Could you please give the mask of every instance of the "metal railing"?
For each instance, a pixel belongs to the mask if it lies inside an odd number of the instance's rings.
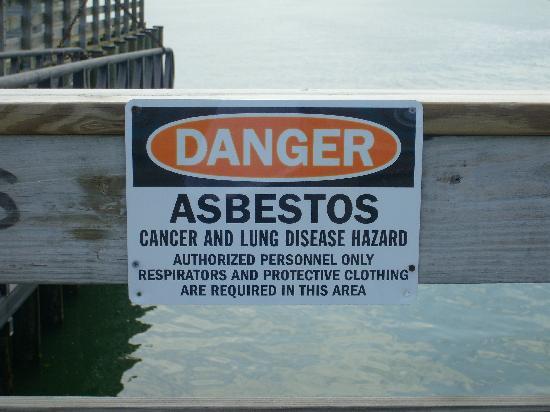
[[[7,74],[14,74],[26,71],[77,61],[85,59],[86,55],[83,49],[76,47],[70,47],[68,48],[62,48],[35,50],[25,50],[5,52],[0,52],[0,76]]]
[[[174,58],[172,50],[168,48],[155,48],[101,57],[32,70],[0,77],[0,88],[26,88],[30,87],[47,88],[73,88],[77,89],[98,88],[140,89],[157,88],[173,88],[174,80]]]

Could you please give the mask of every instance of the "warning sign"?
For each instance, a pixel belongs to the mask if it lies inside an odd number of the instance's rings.
[[[368,304],[409,303],[416,297],[419,245],[420,191],[422,136],[422,108],[419,103],[408,101],[267,101],[162,100],[132,100],[126,107],[127,204],[128,222],[128,282],[131,301],[141,304]]]

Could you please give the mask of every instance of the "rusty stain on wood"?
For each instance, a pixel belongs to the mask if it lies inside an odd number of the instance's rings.
[[[104,214],[121,216],[125,216],[125,176],[121,175],[107,176],[101,176],[82,176],[78,178],[78,182],[86,194],[84,204],[100,214]]]
[[[80,240],[88,241],[101,240],[105,238],[108,233],[104,230],[100,229],[86,228],[76,228],[71,230],[71,232],[74,238]]]

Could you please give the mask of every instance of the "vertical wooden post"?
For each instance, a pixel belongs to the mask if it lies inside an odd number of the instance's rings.
[[[22,0],[21,28],[22,32],[21,37],[21,49],[31,49],[31,44],[32,40],[31,36],[32,32],[32,0]]]
[[[111,7],[111,0],[105,0],[104,9],[104,35],[103,39],[106,41],[110,41],[111,39],[112,24],[111,15],[112,10]]]
[[[154,46],[157,47],[163,47],[163,26],[154,26],[154,28],[156,31],[156,38],[158,43]]]
[[[82,49],[86,49],[87,45],[87,5],[84,5],[81,10],[79,21],[79,45]]]
[[[41,326],[44,328],[55,328],[60,326],[63,322],[64,317],[63,298],[63,291],[61,285],[39,285],[40,295],[40,306]]]
[[[5,16],[7,15],[5,14],[6,2],[8,0],[0,0],[0,51],[4,51],[5,49],[5,37],[6,29],[5,25],[6,21]],[[4,75],[4,71],[3,62],[2,63],[1,71],[0,75]]]
[[[99,43],[99,0],[93,0],[92,9],[92,44],[94,45],[98,45]]]
[[[45,48],[50,48],[54,47],[53,42],[54,44],[53,37],[54,37],[53,30],[54,17],[53,14],[53,0],[44,0],[44,42]]]
[[[13,391],[13,378],[12,355],[12,351],[10,335],[10,325],[9,322],[0,327],[0,395],[10,395]]]
[[[94,69],[90,69],[89,73],[90,77],[89,82],[90,80],[90,88],[103,88],[98,85],[98,80],[100,72],[100,69],[96,68],[92,68]],[[90,52],[92,58],[96,58],[101,57],[104,55],[104,51],[100,49],[92,49]]]
[[[137,79],[136,75],[137,65],[135,61],[129,61],[127,65],[128,75],[128,88],[135,88],[136,80]],[[125,41],[126,39],[128,49],[127,50],[128,52],[132,52],[137,50],[137,37],[133,36],[125,36]]]
[[[137,43],[136,50],[144,50],[145,48],[145,40],[146,34],[141,32],[137,33],[136,32]]]
[[[118,39],[114,41],[114,42],[117,48],[117,52],[118,54],[127,52],[127,43],[125,40],[121,39]]]
[[[128,52],[132,52],[137,50],[137,37],[135,36],[125,36],[125,39],[128,45],[128,49],[127,50]]]
[[[115,0],[115,10],[114,31],[114,37],[117,38],[121,36],[121,0]]]
[[[4,325],[0,325],[0,395],[10,395],[13,391],[13,380],[12,355],[10,333],[10,323],[8,320]],[[7,296],[8,288],[6,284],[0,284],[0,297]]]
[[[140,28],[144,28],[146,27],[144,15],[144,0],[139,0],[139,18]]]
[[[126,34],[129,32],[130,24],[130,18],[129,14],[130,8],[130,4],[129,0],[124,0],[124,14],[123,19],[124,25],[123,23],[124,30],[123,28],[123,33]]]
[[[72,17],[71,12],[71,0],[63,0],[63,31],[62,29],[63,46],[68,47],[70,46],[72,33],[70,31],[70,26]]]
[[[40,301],[38,287],[28,298],[15,314],[13,317],[14,321],[14,333],[13,337],[14,359],[15,364],[22,367],[27,367],[38,364],[40,357],[41,329],[40,326]]]
[[[153,81],[152,88],[156,89],[161,88],[162,88],[162,55],[155,55],[153,58]]]
[[[109,65],[108,68],[108,75],[109,77],[108,82],[108,86],[109,88],[113,88],[115,87],[116,79],[116,70],[115,65]],[[103,51],[104,49],[106,55],[114,55],[116,52],[116,46],[112,44],[106,44],[108,45],[103,45]]]
[[[146,36],[145,39],[145,49],[149,49],[155,47],[157,47],[156,46],[153,39],[154,33],[155,32],[151,29],[145,29]]]
[[[137,0],[132,0],[131,3],[132,8],[131,13],[131,29],[134,33],[138,28],[137,20],[138,18],[137,5]]]
[[[162,81],[163,83],[162,88],[174,88],[174,57],[172,52],[167,52],[165,55],[164,67],[164,71],[162,76],[163,80]]]
[[[5,11],[6,1],[8,0],[0,0],[0,52],[4,51],[5,49],[5,30],[6,32],[5,23]],[[3,76],[5,73],[5,63],[4,59],[0,59],[0,76]]]

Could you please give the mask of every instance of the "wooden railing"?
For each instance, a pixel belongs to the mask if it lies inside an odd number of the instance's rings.
[[[538,92],[388,92],[372,91],[299,93],[295,92],[232,91],[116,91],[96,90],[87,92],[5,90],[0,93],[0,192],[11,201],[2,202],[5,215],[14,217],[0,231],[0,283],[53,284],[127,283],[124,142],[124,104],[133,96],[241,99],[414,99],[424,103],[424,139],[419,283],[436,284],[524,282],[550,282],[550,114],[550,93]],[[394,410],[550,410],[550,396],[514,397],[358,398],[296,399],[130,399],[106,398],[0,398],[0,408],[69,409],[84,407],[99,409],[135,408],[143,410],[173,409],[190,410]]]
[[[84,49],[90,47],[98,47],[104,42],[108,42],[114,39],[135,34],[145,30],[144,11],[144,0],[0,0],[0,51],[7,51],[25,49],[64,47],[77,46]]]

